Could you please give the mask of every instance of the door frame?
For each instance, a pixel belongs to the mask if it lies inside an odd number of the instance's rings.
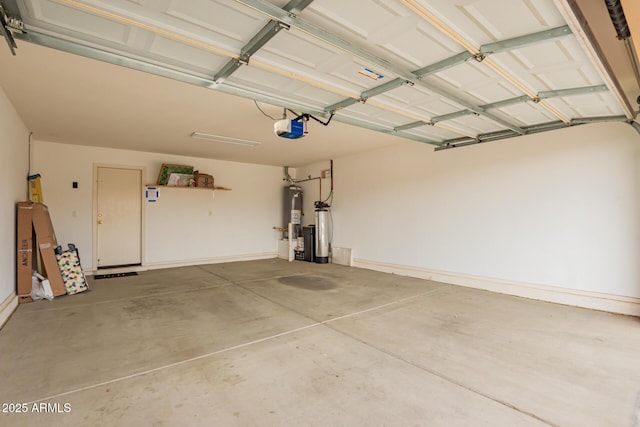
[[[92,220],[92,254],[93,272],[98,271],[98,231],[97,227],[98,215],[98,168],[104,168],[134,170],[140,171],[141,175],[140,201],[141,211],[141,228],[140,232],[141,246],[141,265],[137,266],[118,268],[126,270],[135,271],[146,264],[146,252],[145,247],[146,237],[145,233],[146,227],[146,207],[143,198],[143,191],[146,186],[145,182],[146,178],[146,168],[143,166],[137,166],[99,163],[93,163]]]

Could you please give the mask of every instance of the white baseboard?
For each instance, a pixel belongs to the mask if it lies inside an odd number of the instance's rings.
[[[17,295],[13,293],[7,297],[0,305],[0,328],[2,328],[11,315],[16,309],[18,305],[18,299]]]
[[[424,268],[406,266],[358,259],[354,259],[353,266],[368,269],[462,286],[526,298],[621,314],[636,316],[640,316],[640,298],[628,297],[541,285],[455,273],[432,270]]]
[[[218,257],[170,261],[156,262],[146,262],[139,266],[124,267],[115,269],[86,270],[83,272],[87,275],[92,275],[106,273],[135,272],[159,269],[211,264],[231,262],[246,261],[277,258],[275,252],[239,255],[235,255]]]

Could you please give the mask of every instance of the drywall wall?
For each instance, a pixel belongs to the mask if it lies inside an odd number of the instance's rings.
[[[28,152],[29,154],[28,142],[29,132],[2,89],[0,88],[0,147],[0,276],[0,309],[5,300],[15,294],[15,277],[16,267],[15,202],[27,200]],[[4,323],[0,317],[0,324]]]
[[[191,165],[202,172],[213,174],[216,185],[232,188],[232,191],[160,188],[160,196],[155,203],[144,202],[144,237],[143,264],[150,266],[166,266],[275,256],[278,233],[271,228],[281,222],[281,205],[282,169],[277,167],[121,150],[36,141],[33,145],[34,169],[41,173],[44,199],[50,210],[58,241],[64,244],[71,242],[79,246],[84,269],[93,270],[93,211],[94,189],[93,183],[94,165],[140,167],[145,169],[147,184],[155,184],[162,163]],[[77,189],[71,188],[74,181],[79,183]]]
[[[334,246],[353,248],[355,260],[372,267],[390,265],[458,274],[498,281],[542,285],[567,289],[640,298],[640,135],[625,123],[594,124],[434,153],[433,147],[416,143],[403,143],[334,161],[335,196],[332,210],[335,225]],[[322,164],[298,169],[298,176],[317,175]]]

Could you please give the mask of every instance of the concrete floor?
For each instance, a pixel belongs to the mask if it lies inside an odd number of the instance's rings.
[[[149,271],[131,277],[91,280],[91,292],[20,306],[0,332],[0,400],[3,412],[13,409],[3,404],[24,403],[28,413],[0,414],[0,425],[64,425],[275,426],[640,426],[640,319],[530,300],[354,268],[277,260],[266,260]],[[32,413],[44,401],[54,413]]]

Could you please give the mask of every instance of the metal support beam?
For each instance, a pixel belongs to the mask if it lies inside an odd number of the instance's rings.
[[[432,124],[431,122],[421,121],[418,121],[410,123],[404,125],[398,126],[393,129],[396,131],[402,131],[426,125],[430,125]]]
[[[283,10],[285,10],[289,12],[289,13],[293,15],[297,15],[314,1],[312,0],[290,0],[284,7],[283,5]]]
[[[501,52],[520,48],[540,43],[545,42],[572,34],[571,30],[567,25],[539,32],[521,36],[486,44],[480,47],[480,53],[483,55],[493,54]]]
[[[538,93],[538,97],[542,99],[558,97],[579,95],[595,93],[599,92],[608,91],[607,85],[601,85],[583,87],[571,88],[557,90],[543,91]]]
[[[551,121],[553,122],[542,123],[526,127],[528,133],[536,133],[564,128],[568,126],[567,124],[561,121]]]
[[[382,70],[387,70],[432,92],[486,117],[501,125],[524,135],[524,130],[516,125],[487,112],[445,90],[417,78],[415,74],[396,66],[390,62],[354,45],[347,41],[323,29],[303,20],[298,17],[291,17],[287,12],[264,0],[234,0],[236,2],[274,19],[282,22],[313,37],[364,60]]]
[[[498,117],[486,111],[480,107],[474,105],[446,91],[435,86],[426,84],[421,80],[419,80],[420,84],[429,90],[466,108],[473,112],[486,117],[501,125],[518,133],[523,134],[525,133],[523,129],[516,125]]]
[[[360,102],[360,99],[354,98],[347,98],[345,99],[332,105],[326,107],[324,110],[329,113],[338,111],[339,110]]]
[[[465,62],[474,56],[470,53],[466,51],[435,63],[414,71],[412,73],[418,78],[422,78],[435,73],[440,72]]]
[[[339,102],[325,108],[325,112],[334,112],[360,102],[366,102],[369,98],[394,89],[403,85],[413,85],[413,83],[407,80],[397,78],[390,81],[363,92],[361,94],[359,98],[347,98]]]
[[[555,28],[509,39],[486,44],[480,47],[481,59],[489,55],[505,51],[521,48],[572,34],[569,26],[563,26]],[[420,78],[442,71],[465,62],[475,56],[471,53],[466,51],[414,71],[413,74]]]
[[[538,99],[545,99],[557,97],[570,96],[595,93],[609,90],[605,85],[597,85],[595,86],[579,87],[548,91],[538,92]],[[501,108],[519,103],[530,102],[531,98],[525,95],[479,106],[480,109],[487,110]],[[474,112],[469,110],[461,110],[456,112],[434,117],[430,121],[434,123],[455,119],[455,118],[467,115],[474,114]]]
[[[524,128],[527,134],[531,134],[543,132],[565,128],[571,126],[576,126],[589,123],[608,122],[629,122],[626,116],[600,116],[598,117],[590,117],[578,119],[574,119],[569,125],[561,121],[555,121],[528,126]],[[499,140],[520,136],[508,131],[498,131],[479,135],[476,140],[469,138],[457,138],[443,141],[440,146],[435,148],[435,151],[443,150]],[[636,122],[632,122],[635,128],[640,130],[640,126]]]
[[[390,91],[396,88],[405,85],[409,85],[413,87],[414,83],[408,80],[397,78],[390,81],[363,92],[362,91],[361,98],[362,100],[366,100],[371,97],[378,95],[382,93]]]
[[[493,103],[482,105],[481,108],[488,109],[500,108],[518,103],[522,103],[526,102],[531,101],[530,97],[526,95],[521,96],[512,98],[506,100],[498,101]]]
[[[460,117],[473,114],[477,114],[472,111],[468,110],[463,110],[459,111],[434,117],[431,119],[432,123],[443,122],[441,121],[451,120]]]
[[[240,62],[248,64],[250,57],[260,49],[282,29],[287,28],[276,21],[271,21],[265,25],[241,50],[239,58]]]
[[[242,48],[238,59],[231,59],[218,71],[214,77],[215,84],[220,84],[238,69],[241,65],[245,65],[249,63],[250,57],[256,53],[260,49],[282,29],[289,27],[276,20],[271,20]],[[314,0],[290,0],[282,9],[288,12],[291,16],[295,16],[311,3]]]
[[[535,93],[528,87],[526,83],[518,79],[508,70],[501,65],[490,58],[485,58],[479,48],[474,45],[472,41],[468,39],[462,34],[455,29],[451,27],[441,19],[435,15],[417,0],[402,0],[400,1],[423,19],[450,39],[463,47],[484,64],[505,80],[533,99],[535,98]],[[560,112],[552,106],[545,102],[540,102],[539,105],[544,108],[567,124],[570,120]],[[513,126],[510,129],[515,130]],[[518,130],[523,130],[519,127]]]
[[[397,136],[402,138],[432,145],[439,146],[440,142],[400,131],[396,131],[395,129],[387,128],[347,117],[342,115],[335,115],[333,120],[371,130],[383,133],[385,134]]]
[[[7,23],[5,19],[5,13],[2,4],[0,4],[0,33],[5,39],[7,43],[9,49],[13,56],[16,56],[15,50],[17,47],[13,36],[11,32],[8,28]]]
[[[595,117],[576,118],[571,121],[571,125],[584,124],[594,123],[607,122],[617,121],[622,122],[629,122],[626,116],[599,116]]]
[[[215,75],[213,78],[214,84],[220,84],[223,82],[241,66],[244,64],[237,59],[230,59]]]

